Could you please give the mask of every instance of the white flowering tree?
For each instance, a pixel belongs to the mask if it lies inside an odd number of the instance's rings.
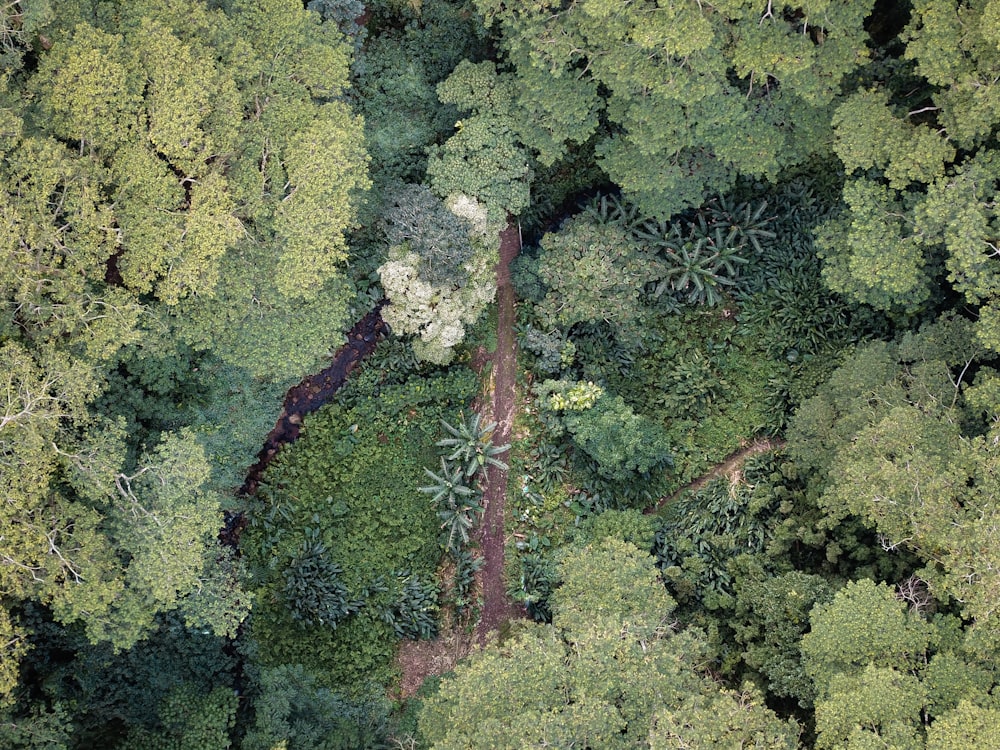
[[[486,237],[496,237],[487,220],[486,209],[474,199],[462,194],[450,198],[440,209],[463,222],[471,252],[451,273],[444,274],[439,267],[430,274],[426,261],[427,253],[415,249],[423,240],[405,238],[390,230],[389,237],[404,240],[390,248],[388,261],[378,269],[384,291],[391,302],[383,309],[383,318],[397,333],[414,335],[413,350],[419,358],[439,364],[446,364],[452,359],[454,347],[463,340],[467,327],[476,321],[495,296],[496,241],[488,241]],[[435,211],[425,211],[413,224],[414,234],[425,238],[431,235],[431,227],[422,227],[424,223],[440,224]]]

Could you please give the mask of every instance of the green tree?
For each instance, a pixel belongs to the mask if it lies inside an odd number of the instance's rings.
[[[783,722],[763,705],[762,696],[748,683],[741,691],[721,690],[718,694],[707,697],[698,696],[687,700],[676,710],[664,709],[654,715],[649,740],[650,750],[709,750],[722,747],[748,747],[763,750],[793,750],[799,747],[797,726],[792,722]]]
[[[503,644],[491,646],[457,667],[454,678],[444,679],[438,692],[424,701],[419,718],[420,730],[432,748],[523,747],[527,744],[575,745],[595,747],[675,747],[676,734],[669,727],[681,725],[685,740],[693,735],[683,716],[692,715],[700,708],[717,716],[709,727],[697,727],[699,746],[710,747],[712,742],[736,742],[769,736],[774,742],[763,747],[795,748],[796,726],[779,721],[748,692],[743,701],[723,691],[700,673],[707,646],[697,631],[674,631],[668,623],[674,605],[657,578],[653,558],[628,543],[607,539],[599,545],[566,550],[559,567],[560,587],[552,595],[553,625],[525,627]],[[720,718],[719,704],[733,719]]]
[[[664,469],[672,463],[672,455],[666,434],[661,427],[648,418],[638,414],[620,397],[606,394],[597,399],[592,408],[579,411],[567,411],[563,419],[576,447],[581,450],[596,463],[598,473],[612,481],[627,482],[640,478],[649,479],[654,472]]]
[[[181,685],[168,694],[159,710],[160,727],[157,731],[141,730],[130,735],[121,746],[124,750],[224,750],[231,746],[231,732],[235,723],[238,697],[231,688],[223,686],[216,687],[206,694],[190,685]]]
[[[47,0],[40,2],[23,2],[19,0],[9,0],[0,10],[0,68],[5,72],[14,72],[22,67],[24,54],[29,50],[38,27],[51,20],[54,10],[52,1]]]
[[[456,131],[443,147],[433,148],[429,155],[427,174],[435,191],[442,196],[466,195],[481,201],[487,208],[492,225],[498,229],[506,225],[508,215],[519,215],[528,205],[532,173],[527,152],[521,147],[516,135],[515,115],[512,111],[516,83],[510,75],[498,73],[495,64],[489,61],[478,63],[462,61],[445,81],[437,86],[440,101],[456,105],[461,111],[471,113],[455,124]]]
[[[548,292],[537,309],[545,325],[567,329],[577,323],[607,321],[619,335],[629,341],[639,337],[644,311],[640,299],[644,284],[659,278],[660,266],[649,252],[617,226],[595,224],[585,216],[568,221],[558,232],[546,234],[541,241],[542,252],[539,257],[539,275],[548,287]]]
[[[956,709],[938,718],[928,730],[927,743],[928,750],[958,750],[968,746],[985,747],[1000,742],[1000,712],[995,708],[985,708],[964,700]]]
[[[816,710],[817,748],[864,748],[876,743],[895,748],[931,748],[948,741],[958,715],[969,717],[972,731],[990,731],[992,713],[980,709],[993,706],[989,693],[997,678],[988,665],[976,665],[976,657],[959,646],[958,622],[948,617],[923,620],[926,602],[908,605],[901,598],[908,592],[866,580],[848,583],[828,604],[817,604],[810,616],[811,631],[802,638],[803,663],[817,690]]]
[[[474,255],[470,234],[472,228],[470,220],[447,209],[443,202],[425,185],[405,185],[392,196],[384,212],[385,232],[390,247],[408,244],[409,249],[420,257],[420,275],[430,283],[460,285],[469,277],[464,265]]]
[[[815,694],[812,681],[804,669],[799,645],[810,624],[810,612],[816,604],[828,602],[833,593],[830,584],[821,576],[792,571],[776,576],[768,576],[762,568],[752,569],[749,575],[737,578],[734,615],[730,623],[737,640],[744,648],[743,662],[766,678],[768,693],[777,696],[797,698],[801,706],[809,707]]]
[[[566,6],[545,0],[515,6],[493,0],[476,0],[481,13],[501,30],[503,48],[517,78],[518,132],[522,141],[536,151],[544,164],[562,158],[570,144],[581,144],[594,137],[600,166],[645,213],[664,219],[684,208],[701,204],[706,196],[727,190],[739,173],[772,178],[784,167],[805,162],[828,137],[830,105],[838,100],[843,80],[868,58],[867,35],[862,25],[873,5],[868,2],[835,5],[806,1],[762,6],[738,0],[710,5],[691,1],[665,5],[648,2],[623,4],[605,0],[589,0]]]
[[[995,4],[986,0],[921,0],[914,4],[910,22],[900,37],[908,67],[885,66],[869,87],[854,94],[836,110],[833,122],[836,135],[834,148],[850,178],[843,189],[847,211],[824,228],[820,245],[825,259],[824,275],[831,288],[886,310],[907,314],[931,307],[940,296],[935,290],[946,281],[972,305],[981,307],[978,334],[987,346],[997,348],[995,302],[998,287],[995,268],[996,222],[994,207],[998,175],[994,141],[990,137],[1000,119],[1000,89],[996,86],[1000,60],[996,55]]]

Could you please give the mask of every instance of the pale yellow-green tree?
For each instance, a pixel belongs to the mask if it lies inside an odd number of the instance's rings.
[[[659,581],[653,558],[630,544],[608,538],[598,545],[566,550],[559,566],[560,587],[552,595],[553,624],[522,626],[515,637],[473,655],[424,702],[419,719],[420,729],[432,748],[520,748],[528,746],[707,748],[743,743],[774,750],[791,750],[797,746],[797,725],[779,720],[749,686],[743,694],[724,691],[704,674],[709,652],[703,635],[695,630],[680,630],[670,617],[675,604]],[[706,719],[693,727],[691,717]]]
[[[190,344],[206,353],[202,361],[240,369],[248,379],[285,382],[298,378],[341,340],[351,292],[343,272],[345,238],[368,178],[361,123],[342,100],[351,52],[339,34],[293,0],[218,3],[147,0],[116,2],[64,1],[53,14],[43,2],[17,22],[30,30],[37,66],[0,81],[0,490],[5,501],[0,509],[0,585],[6,606],[30,599],[45,603],[59,623],[82,622],[90,639],[126,649],[149,633],[160,613],[179,610],[188,624],[231,635],[250,605],[234,580],[234,561],[217,546],[223,503],[216,467],[233,456],[211,452],[220,443],[205,426],[196,430],[175,422],[150,430],[144,445],[125,431],[131,419],[107,404],[109,381],[124,366],[124,357],[155,360]],[[11,689],[25,645],[16,616],[0,617],[6,647],[0,653],[0,690]],[[18,34],[10,19],[4,6],[3,28]]]

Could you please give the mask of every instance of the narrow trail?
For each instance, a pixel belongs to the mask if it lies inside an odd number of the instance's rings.
[[[509,444],[515,411],[516,365],[516,346],[514,334],[515,300],[509,266],[520,250],[520,233],[516,223],[510,222],[501,234],[500,259],[497,268],[497,300],[498,312],[497,347],[494,355],[492,372],[493,386],[492,421],[497,422],[492,443],[499,445]],[[504,557],[504,517],[508,472],[489,465],[483,499],[485,510],[479,534],[479,538],[484,562],[480,578],[482,590],[483,606],[477,629],[479,643],[486,643],[490,632],[498,630],[503,623],[520,614],[520,610],[508,599],[503,581]],[[507,461],[508,453],[499,457]]]
[[[670,495],[660,498],[656,503],[645,510],[645,514],[654,514],[667,505],[675,501],[687,492],[694,492],[704,487],[707,483],[716,478],[729,475],[743,464],[751,456],[780,448],[785,445],[785,441],[777,438],[765,438],[759,437],[731,455],[704,474],[676,491]]]

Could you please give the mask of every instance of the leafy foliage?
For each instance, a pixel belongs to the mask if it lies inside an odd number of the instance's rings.
[[[441,457],[441,473],[437,474],[425,468],[424,473],[435,482],[431,485],[419,487],[418,491],[433,495],[432,500],[441,523],[443,546],[449,550],[460,550],[469,540],[469,533],[475,523],[474,514],[481,514],[483,509],[479,501],[481,493],[465,484],[468,478],[461,466],[453,466]]]
[[[404,573],[396,577],[403,579],[399,598],[388,612],[391,618],[393,627],[398,637],[413,639],[431,639],[437,634],[438,586],[433,582],[423,582],[417,577]]]
[[[767,457],[750,459],[739,476],[714,478],[695,494],[668,505],[654,541],[655,554],[666,579],[674,586],[680,598],[697,597],[710,608],[728,600],[733,594],[733,575],[727,564],[734,555],[742,552],[751,554],[765,551],[776,520],[777,504],[764,481],[774,467]]]
[[[487,648],[456,669],[454,678],[443,680],[437,693],[424,701],[419,719],[420,730],[433,747],[481,747],[516,746],[531,742],[623,748],[644,744],[654,726],[654,714],[665,706],[676,706],[672,716],[678,718],[702,701],[720,697],[718,686],[698,674],[705,645],[697,631],[676,632],[665,626],[673,604],[656,579],[652,558],[627,543],[608,540],[597,546],[568,550],[559,566],[560,587],[551,595],[553,625],[526,627],[506,643]],[[775,747],[793,747],[794,726],[783,725],[763,708],[756,708],[771,731],[790,740]],[[735,736],[744,737],[745,728],[731,728]],[[494,699],[497,688],[505,694],[503,702]]]
[[[990,138],[1000,120],[996,82],[998,63],[989,2],[915,2],[909,24],[901,36],[903,57],[912,67],[912,75],[879,76],[870,88],[857,91],[838,107],[833,119],[836,136],[834,148],[849,175],[843,191],[846,215],[830,221],[823,230],[824,276],[831,288],[898,315],[935,309],[944,280],[972,306],[983,306],[979,335],[989,346],[994,346],[995,246],[994,198],[997,184],[996,144]]]
[[[307,540],[283,574],[285,580],[284,591],[285,600],[292,618],[306,625],[314,625],[336,627],[339,621],[357,611],[364,602],[350,600],[347,589],[340,580],[342,569],[328,558],[326,549],[321,542]]]
[[[540,162],[551,163],[564,155],[569,144],[580,144],[595,136],[598,162],[612,181],[647,214],[664,219],[732,186],[738,173],[773,178],[785,167],[809,160],[829,137],[829,106],[839,99],[842,82],[868,58],[867,35],[862,24],[872,9],[871,2],[834,6],[802,2],[776,8],[736,2],[717,6],[682,3],[666,6],[590,1],[554,12],[549,2],[521,8],[493,0],[477,0],[478,10],[502,30],[502,46],[517,78],[517,105],[523,112],[520,138],[539,153]]]
[[[476,59],[482,56],[483,39],[479,21],[464,5],[436,0],[426,0],[418,5],[392,2],[368,3],[368,38],[355,60],[356,81],[351,93],[365,120],[365,140],[373,162],[373,180],[379,193],[391,193],[401,183],[423,182],[427,161],[427,147],[445,140],[452,132],[458,113],[453,106],[442,106],[435,89],[463,59]],[[363,222],[367,225],[378,220],[378,203],[370,207],[372,217]]]
[[[509,450],[510,444],[498,446],[492,445],[492,435],[496,427],[496,423],[481,424],[481,416],[474,412],[467,420],[454,427],[442,419],[442,427],[451,436],[436,442],[439,447],[454,450],[447,457],[447,461],[458,461],[465,464],[464,471],[466,477],[473,477],[491,465],[505,472],[508,466],[497,457]]]
[[[32,630],[31,668],[40,701],[29,704],[34,714],[48,704],[52,707],[34,716],[24,714],[15,720],[24,728],[26,736],[36,735],[37,747],[58,747],[56,735],[47,740],[39,739],[64,724],[66,748],[113,747],[125,737],[143,747],[167,746],[168,742],[182,743],[187,726],[192,740],[200,734],[209,738],[207,747],[227,747],[235,709],[236,661],[229,641],[201,628],[188,627],[177,613],[157,617],[157,627],[132,648],[116,652],[106,643],[89,645],[81,626],[62,626],[52,620],[50,613],[28,606],[22,619]],[[186,712],[191,723],[183,721]]]
[[[254,722],[240,745],[247,750],[270,750],[277,745],[312,750],[350,750],[361,747],[375,747],[384,740],[387,733],[385,725],[386,707],[380,699],[353,702],[321,686],[312,675],[300,665],[285,665],[262,671],[259,684],[260,695],[256,696]]]
[[[379,401],[362,400],[354,407],[328,406],[306,419],[303,436],[272,465],[267,476],[266,499],[255,507],[241,545],[259,585],[259,605],[253,625],[254,638],[260,643],[260,663],[267,666],[298,663],[321,676],[322,684],[353,695],[371,682],[388,679],[392,648],[397,638],[396,626],[409,629],[408,618],[422,609],[416,589],[406,593],[406,586],[424,585],[433,578],[440,550],[436,542],[439,524],[434,507],[415,489],[422,484],[424,466],[433,459],[440,418],[453,418],[468,396],[469,380],[457,372],[443,378],[409,378],[401,385],[383,384]],[[313,529],[329,563],[341,569],[336,595],[345,590],[344,603],[361,604],[357,611],[339,620],[336,628],[312,626],[304,634],[284,607],[284,562],[299,554],[304,529]],[[417,629],[427,627],[425,616],[417,616]]]

